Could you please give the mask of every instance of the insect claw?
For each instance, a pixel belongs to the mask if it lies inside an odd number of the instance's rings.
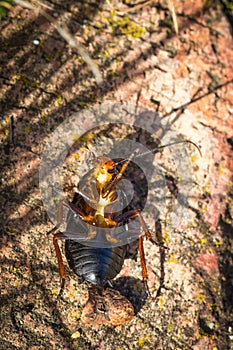
[[[60,290],[56,299],[57,301],[61,300],[64,289],[65,283],[65,279],[63,276],[61,279],[61,285]]]
[[[56,301],[60,301],[62,298],[63,290],[64,289],[60,290],[58,295],[57,296]]]
[[[62,296],[61,294],[60,296],[60,291],[56,299],[57,302],[61,300]]]
[[[48,235],[59,229],[59,227],[62,225],[59,224],[57,225],[55,227],[54,226],[52,230],[51,228],[51,230],[47,232],[47,236]]]
[[[147,282],[145,279],[144,281],[143,281],[147,296],[147,297],[151,297],[151,294],[148,287]]]
[[[113,285],[110,280],[108,280],[108,284],[110,288],[113,288]]]

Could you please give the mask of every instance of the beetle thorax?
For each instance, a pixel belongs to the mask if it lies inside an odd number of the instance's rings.
[[[116,192],[115,190],[111,190],[108,195],[103,197],[101,194],[100,194],[98,203],[96,208],[96,212],[95,215],[101,215],[103,218],[105,214],[105,209],[109,204],[113,203],[113,202],[116,198]]]
[[[104,195],[104,189],[111,183],[117,172],[116,169],[116,163],[112,160],[106,157],[99,157],[99,161],[97,165],[96,166],[95,174],[96,184],[100,194]]]
[[[117,190],[113,189],[107,193],[106,194],[106,190],[108,187],[112,182],[117,173],[116,168],[116,163],[112,160],[106,157],[99,157],[99,163],[97,164],[95,172],[96,186],[98,190],[99,194],[99,199],[96,210],[96,216],[100,215],[104,218],[105,207],[112,203],[116,198],[116,191]]]

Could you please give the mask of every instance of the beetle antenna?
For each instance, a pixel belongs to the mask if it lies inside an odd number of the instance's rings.
[[[128,159],[128,160],[132,160],[149,154],[153,152],[157,153],[160,149],[174,145],[184,143],[189,143],[193,145],[198,151],[201,157],[202,157],[202,153],[198,145],[193,142],[189,140],[181,140],[183,141],[178,141],[172,142],[168,144],[160,146],[157,147],[151,150],[149,150],[139,154],[137,154],[138,150],[137,148],[130,156],[126,157],[122,160],[116,163],[119,164],[120,164],[124,162]]]
[[[134,158],[136,158],[144,156],[151,153],[152,152],[157,152],[157,151],[166,147],[167,147],[178,144],[185,143],[189,143],[193,145],[198,151],[201,157],[202,157],[202,153],[198,145],[193,142],[189,140],[181,140],[183,141],[178,141],[172,142],[168,144],[160,146],[157,147],[149,151],[146,151],[135,156]]]

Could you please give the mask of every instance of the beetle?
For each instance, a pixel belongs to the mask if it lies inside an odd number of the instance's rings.
[[[68,207],[67,222],[65,233],[59,231],[53,235],[53,242],[58,260],[59,272],[61,279],[61,288],[58,297],[61,297],[64,288],[66,275],[61,252],[58,242],[60,240],[65,239],[65,254],[69,266],[82,281],[86,281],[89,285],[89,299],[87,304],[87,308],[91,306],[91,312],[92,316],[98,314],[100,299],[105,306],[101,312],[107,314],[105,323],[120,324],[125,322],[133,317],[132,305],[127,299],[121,296],[120,300],[121,302],[117,304],[119,308],[119,314],[126,306],[126,311],[119,321],[113,321],[109,317],[110,312],[117,306],[110,306],[106,312],[106,295],[112,295],[107,286],[111,286],[111,282],[121,270],[127,253],[128,245],[116,245],[118,239],[114,235],[114,229],[122,225],[125,233],[127,236],[127,222],[132,219],[138,218],[144,234],[138,237],[138,248],[141,265],[143,282],[149,295],[147,283],[148,278],[145,255],[143,245],[143,238],[149,239],[154,244],[159,244],[149,230],[139,209],[134,209],[127,210],[116,214],[110,207],[120,201],[116,187],[130,163],[135,158],[139,156],[143,156],[148,153],[138,154],[135,152],[126,159],[117,161],[104,156],[96,157],[95,165],[81,180],[78,186],[67,186],[65,190],[69,191],[75,188],[75,193],[71,202],[67,201],[60,203],[58,213],[58,222],[62,220],[64,206]],[[109,244],[105,247],[98,247],[87,244],[98,238],[99,232],[104,230],[104,240]],[[81,243],[77,236],[77,226],[87,229],[86,240]],[[174,142],[164,146],[156,147],[160,149],[174,144],[186,142],[193,144],[200,151],[199,147],[190,140]],[[88,323],[88,320],[87,311],[83,317],[84,323]],[[59,229],[60,223],[54,228],[49,233]],[[104,323],[103,319],[100,323]]]
[[[63,214],[63,206],[68,207],[67,225],[65,233],[57,232],[53,237],[53,242],[57,256],[61,281],[61,287],[60,296],[63,290],[66,276],[61,253],[57,240],[65,239],[65,254],[70,268],[80,277],[90,283],[99,286],[104,286],[116,276],[121,270],[127,250],[127,245],[113,246],[117,243],[117,239],[110,234],[111,229],[125,223],[132,218],[138,217],[146,238],[154,243],[154,239],[147,226],[140,211],[136,209],[127,211],[114,217],[110,209],[106,214],[106,208],[112,204],[118,201],[117,195],[116,186],[130,162],[133,155],[123,162],[120,171],[117,170],[118,162],[106,157],[102,156],[97,158],[95,167],[85,175],[79,183],[79,187],[71,186],[66,187],[66,191],[76,188],[72,202],[60,203],[58,216],[60,221]],[[85,223],[88,223],[89,231],[86,240],[90,242],[96,238],[99,228],[105,229],[106,241],[114,244],[105,248],[94,247],[81,243],[72,235],[68,234],[75,231],[75,227],[80,219]],[[144,283],[146,287],[147,273],[145,258],[143,247],[143,236],[138,238],[138,246],[142,268],[142,275]],[[85,188],[85,192],[78,188]]]

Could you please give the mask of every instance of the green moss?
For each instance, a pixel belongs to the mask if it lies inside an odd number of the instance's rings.
[[[39,84],[37,83],[35,83],[31,81],[30,80],[26,75],[26,74],[22,73],[24,74],[13,74],[13,76],[12,76],[15,83],[18,81],[21,81],[23,83],[23,87],[26,88],[41,88]]]
[[[228,1],[224,1],[226,7],[231,13],[233,16],[233,4],[232,0]]]
[[[0,1],[0,19],[6,15],[8,10],[11,10],[12,6],[11,5],[13,1],[11,0],[3,0],[5,1]]]
[[[213,5],[213,1],[211,0],[205,0],[204,5],[204,6],[206,9],[212,7]]]
[[[133,39],[140,38],[146,33],[146,29],[139,25],[127,16],[123,16],[121,17],[117,15],[116,11],[111,11],[108,21],[112,27],[114,32],[125,35],[130,38]]]

